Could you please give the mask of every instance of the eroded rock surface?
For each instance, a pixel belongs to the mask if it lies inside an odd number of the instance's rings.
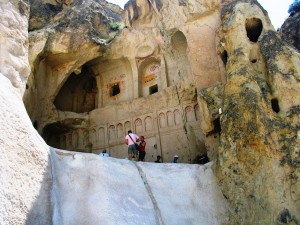
[[[300,33],[299,23],[300,19],[300,12],[296,12],[298,13],[291,13],[291,14],[286,20],[280,29],[280,34],[284,40],[291,44],[293,46],[299,51],[300,51],[300,37],[299,39]]]
[[[55,195],[53,199],[56,211],[54,224],[67,224],[76,222],[80,224],[87,223],[92,225],[101,224],[111,225],[116,224],[130,224],[134,225],[145,224],[162,224],[177,225],[178,223],[195,225],[200,224],[222,224],[229,220],[226,213],[228,206],[217,184],[217,180],[212,171],[212,164],[200,165],[155,163],[133,163],[127,160],[104,157],[91,154],[69,152],[52,149],[51,156],[55,171],[53,175]]]
[[[5,43],[0,46],[0,61],[1,67],[0,71],[2,75],[6,76],[19,91],[22,96],[26,88],[25,87],[30,71],[28,63],[28,36],[27,32],[29,11],[29,6],[26,2],[22,1],[16,2],[15,1],[9,2],[4,1],[0,3],[2,12],[1,15],[1,42]]]
[[[225,195],[234,208],[230,220],[230,224],[259,224],[284,223],[297,224],[299,220],[299,181],[297,177],[299,177],[299,114],[297,110],[299,106],[299,96],[296,90],[299,86],[299,53],[282,41],[273,29],[257,2],[240,2],[230,3],[223,8],[219,50],[224,57],[226,66],[226,83],[224,87],[223,104],[223,112],[220,117],[221,127],[221,132],[217,173]]]
[[[64,201],[63,195],[70,193],[65,181],[76,182],[74,186],[84,193],[88,188],[90,196],[81,195],[86,210],[95,199],[94,191],[98,188],[109,192],[108,184],[98,180],[97,175],[106,180],[104,171],[85,170],[89,166],[111,173],[110,164],[94,155],[55,151],[52,164],[48,154],[49,148],[32,127],[21,100],[22,96],[32,123],[49,145],[69,150],[97,153],[106,148],[114,158],[126,158],[127,150],[123,139],[127,130],[131,129],[147,138],[147,161],[154,161],[157,155],[162,155],[164,162],[169,162],[174,154],[180,154],[180,162],[197,163],[200,155],[207,154],[211,160],[216,162],[215,171],[224,196],[229,204],[229,209],[220,195],[209,195],[214,201],[210,205],[213,209],[203,214],[195,212],[189,217],[177,217],[186,223],[196,224],[204,217],[212,215],[217,217],[203,223],[221,223],[220,218],[227,219],[225,208],[230,214],[228,224],[299,224],[300,207],[299,160],[299,79],[300,57],[298,52],[275,32],[266,13],[256,1],[178,1],[130,1],[125,8],[123,25],[121,17],[123,13],[117,6],[101,1],[75,1],[31,1],[31,6],[21,1],[1,2],[1,66],[0,75],[1,135],[0,139],[1,159],[0,212],[1,224],[52,224],[73,221],[66,213],[71,208],[80,221],[93,210],[84,211],[82,215],[68,204],[73,198]],[[149,183],[158,197],[157,205],[163,208],[168,196],[158,196],[162,177],[151,174],[156,168],[156,164],[144,164],[137,170],[130,161],[125,161],[136,182],[142,184],[137,171],[150,175]],[[191,181],[185,170],[188,166],[170,165],[171,170],[179,169],[187,189],[177,190],[178,185],[169,187],[184,193],[197,183],[207,191],[207,183],[202,184],[198,175],[210,174],[210,168],[193,165],[197,169]],[[172,220],[172,213],[178,214],[177,207],[158,216],[147,197],[147,206],[151,209],[149,223],[159,223],[163,220]],[[201,188],[197,188],[197,196],[191,195],[181,205],[197,205],[201,200]],[[121,174],[124,160],[110,159]],[[142,202],[140,196],[135,199],[127,197],[131,202],[138,205]],[[285,38],[295,46],[295,33]],[[99,214],[93,215],[89,224],[97,224]],[[51,187],[57,204],[50,205]],[[100,196],[104,202],[107,210],[113,203]],[[132,208],[119,208],[126,217]],[[224,203],[224,207],[219,211],[216,201]],[[84,179],[72,179],[83,174]],[[65,174],[65,170],[73,174],[69,177]],[[210,183],[215,191],[216,182]],[[166,163],[161,169],[170,168]],[[213,181],[213,175],[207,179]],[[58,175],[53,181],[53,174]]]
[[[28,61],[28,41],[27,28],[29,12],[29,7],[26,1],[0,1],[0,8],[1,33],[0,44],[0,115],[0,178],[1,182],[0,187],[0,224],[51,224],[51,216],[52,210],[50,198],[51,192],[51,176],[48,150],[49,148],[33,127],[22,102],[22,98],[25,88],[30,69]]]
[[[111,43],[112,38],[107,40],[107,34],[118,28],[113,27],[106,12],[112,10],[99,10],[106,7],[105,3],[88,0],[82,6],[76,1],[70,1],[66,4],[55,4],[50,7],[49,3],[33,2],[33,9],[30,21],[30,62],[33,69],[28,83],[29,87],[25,94],[24,101],[29,114],[35,126],[51,146],[72,150],[98,153],[107,148],[112,156],[122,158],[127,157],[127,151],[123,141],[126,131],[131,129],[148,140],[146,161],[155,161],[157,155],[162,155],[164,160],[170,161],[176,153],[181,155],[181,162],[197,162],[198,158],[210,151],[216,151],[218,138],[206,137],[200,127],[199,108],[196,95],[197,90],[224,81],[224,68],[215,51],[215,34],[220,25],[218,1],[209,2],[165,2],[137,1],[129,2],[125,8],[125,27]],[[52,12],[39,20],[41,12],[37,8]],[[34,106],[40,103],[44,106],[38,109]],[[119,21],[117,16],[114,25]],[[107,41],[94,41],[99,39]]]

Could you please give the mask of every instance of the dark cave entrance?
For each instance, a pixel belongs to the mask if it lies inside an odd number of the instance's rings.
[[[246,19],[245,28],[246,28],[247,36],[249,39],[251,41],[255,43],[257,42],[259,37],[261,34],[263,27],[262,21],[260,19],[256,18],[249,18],[251,19]]]
[[[224,50],[221,55],[221,58],[223,62],[225,67],[226,67],[228,59],[228,54],[226,50]]]
[[[54,123],[50,124],[49,124],[44,127],[42,134],[43,139],[45,140],[48,145],[57,148],[59,148],[66,147],[61,144],[63,140],[61,140],[62,135],[69,131],[69,129],[65,126],[59,122]]]
[[[274,98],[275,99],[271,99],[271,103],[272,109],[275,113],[279,113],[280,111],[279,103],[278,99]]]
[[[93,73],[87,66],[83,66],[80,74],[72,73],[59,91],[54,101],[56,108],[62,111],[69,111],[79,113],[87,112],[91,111],[96,108],[96,99],[98,90],[96,81],[95,77]]]

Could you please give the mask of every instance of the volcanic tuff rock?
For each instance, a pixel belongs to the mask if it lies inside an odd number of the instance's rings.
[[[59,148],[96,153],[106,148],[110,148],[112,156],[123,158],[127,155],[126,147],[123,142],[125,130],[132,129],[139,133],[144,134],[149,141],[147,160],[154,161],[157,154],[163,155],[166,161],[170,161],[175,154],[180,154],[182,162],[197,162],[197,158],[209,151],[216,151],[217,137],[205,137],[198,122],[200,118],[198,114],[199,109],[196,97],[196,90],[224,81],[224,67],[215,51],[215,35],[220,25],[219,11],[220,1],[181,2],[165,1],[132,1],[127,4],[124,11],[125,27],[120,31],[123,25],[119,19],[117,10],[113,11],[109,3],[107,9],[102,2],[89,0],[87,1],[69,1],[65,3],[49,3],[49,1],[33,1],[30,19],[30,52],[29,56],[32,72],[28,80],[24,101],[29,115],[38,130],[51,145]],[[35,108],[41,102],[43,107]]]
[[[230,224],[298,224],[300,220],[299,215],[300,204],[299,179],[300,172],[299,149],[300,144],[299,127],[299,108],[300,104],[298,91],[300,86],[299,79],[300,57],[299,53],[282,41],[271,25],[258,3],[254,1],[236,1],[223,6],[222,12],[222,27],[219,33],[220,42],[218,49],[226,67],[226,82],[224,90],[222,106],[223,112],[220,117],[221,129],[220,145],[218,155],[217,173],[223,189],[224,196],[231,202],[234,209],[230,218]],[[216,110],[212,105],[214,101],[208,99],[219,99],[219,94],[208,97],[205,95],[201,98],[209,104],[208,108],[212,115]],[[209,89],[200,93],[211,93]]]
[[[32,126],[31,122],[23,105],[22,98],[30,71],[28,60],[28,28],[29,6],[25,1],[0,1],[0,7],[1,11],[0,16],[1,35],[0,42],[0,82],[1,86],[0,91],[0,163],[0,178],[1,182],[0,187],[0,224],[51,224],[51,215],[52,211],[50,198],[51,192],[51,180],[48,147]]]
[[[99,174],[109,175],[111,170],[109,161],[115,161],[119,166],[121,173],[131,174],[122,165],[128,165],[135,178],[144,189],[144,182],[137,171],[137,167],[132,162],[112,158],[106,161],[108,166],[103,164],[97,155],[89,155],[85,159],[84,154],[59,154],[55,156],[57,161],[49,159],[49,147],[33,127],[22,102],[22,95],[26,87],[27,92],[24,98],[28,104],[32,104],[28,111],[33,118],[35,112],[41,110],[49,111],[49,115],[57,113],[59,117],[67,118],[66,121],[73,116],[77,125],[87,121],[82,122],[88,114],[58,111],[51,111],[52,99],[47,99],[56,94],[52,92],[51,86],[62,86],[63,80],[69,76],[68,71],[73,71],[75,77],[82,72],[91,73],[89,69],[73,66],[98,54],[94,49],[101,50],[104,45],[91,45],[88,36],[75,38],[82,41],[77,43],[82,49],[71,46],[68,38],[74,34],[65,35],[58,32],[54,38],[49,39],[53,33],[51,25],[45,29],[41,28],[46,22],[42,21],[38,30],[30,31],[30,62],[33,67],[29,79],[28,44],[27,27],[28,12],[22,8],[28,9],[27,3],[11,4],[17,1],[6,2],[0,1],[1,33],[2,31],[0,50],[1,54],[0,89],[0,128],[1,132],[0,141],[1,182],[0,187],[0,224],[62,224],[61,221],[74,221],[74,217],[68,217],[70,210],[79,208],[73,204],[70,209],[68,200],[64,202],[66,196],[71,193],[68,185],[65,192],[61,189],[55,189],[63,184],[69,184],[64,179],[65,175],[77,184],[72,186],[72,190],[82,190],[83,195],[79,196],[87,202],[76,199],[75,202],[81,202],[84,209],[75,215],[86,223],[91,224],[99,224],[99,218],[107,217],[107,221],[114,224],[120,214],[114,214],[115,218],[109,217],[109,212],[100,210],[91,216],[95,208],[91,203],[90,199],[100,208],[111,209],[113,201],[107,202],[106,194],[99,192],[100,186],[111,194],[109,183],[105,183],[106,177],[99,181]],[[204,197],[218,212],[206,206],[206,216],[197,213],[196,207],[191,211],[208,223],[226,219],[226,205],[219,192],[209,166],[189,165],[176,166],[174,163],[171,167],[179,169],[181,178],[189,175],[190,181],[183,182],[184,190],[191,190],[190,185],[202,187],[199,191]],[[155,95],[149,97],[159,101],[159,108],[166,102],[170,104],[195,98],[195,87],[191,84],[187,84],[181,90],[181,85],[177,84],[166,90],[162,90],[163,96]],[[193,174],[185,172],[184,167],[200,168],[208,179],[197,180],[199,172]],[[191,200],[188,196],[185,203],[193,207],[195,202],[201,206],[201,202],[194,198],[196,192],[190,192]],[[135,219],[141,215],[136,215],[139,211],[126,207],[121,209],[127,220],[129,209]],[[65,172],[66,165],[58,162],[62,159],[70,162],[68,168],[72,174],[77,173],[78,179]],[[136,196],[129,195],[126,199],[136,207],[140,209]],[[121,187],[119,177],[123,177],[126,185],[129,179],[124,176],[115,177],[109,176],[116,182],[116,187]],[[194,221],[194,225],[200,221],[195,218],[189,219],[186,215],[177,213],[184,220]],[[149,200],[145,190],[140,193],[140,202],[145,204],[144,198]],[[96,177],[91,170],[86,167],[87,163],[93,168],[100,166]],[[166,212],[166,218],[174,219],[169,206]],[[142,167],[153,173],[152,167],[157,165],[149,164]],[[181,208],[176,206],[180,198],[176,198],[174,204],[174,213]],[[104,199],[99,202],[97,196],[90,194],[95,191]],[[171,179],[178,177],[178,173],[171,170]],[[62,69],[61,81],[54,76]],[[202,191],[203,187],[209,192],[213,194],[211,198]],[[63,176],[55,177],[58,166]],[[148,213],[152,203],[150,200],[145,207]],[[156,189],[159,197],[162,189],[158,185]],[[153,225],[154,216],[146,220]],[[116,208],[122,206],[116,197]],[[166,191],[170,190],[170,182],[167,182]],[[117,105],[117,107],[126,107],[127,103]],[[86,173],[86,177],[82,180],[81,172]],[[74,168],[74,161],[78,168],[78,174]],[[144,102],[146,98],[141,98],[136,101]],[[161,164],[161,168],[168,167],[168,164]],[[97,185],[90,185],[94,178]],[[163,194],[162,206],[167,195]],[[142,110],[151,109],[150,104]],[[218,201],[219,197],[223,203],[221,207]],[[124,200],[124,195],[119,195],[120,200]],[[183,192],[176,186],[179,194]],[[154,184],[161,184],[154,179]],[[178,97],[174,99],[169,93]],[[74,200],[74,195],[70,194],[71,199]],[[89,49],[92,56],[87,55]],[[63,115],[71,113],[70,117]],[[88,157],[94,163],[89,163]],[[127,189],[121,188],[128,194]],[[47,24],[51,22],[47,17]],[[56,178],[63,183],[56,182]],[[85,186],[90,188],[86,192]],[[55,202],[56,198],[62,202]],[[129,206],[126,200],[124,205]],[[150,176],[149,182],[154,176]],[[106,213],[102,217],[100,213]],[[193,132],[192,126],[189,131]],[[110,110],[107,117],[111,115]],[[117,188],[116,193],[120,193]],[[160,174],[156,173],[160,178]]]
[[[300,51],[300,29],[299,25],[300,21],[300,12],[294,12],[290,14],[290,15],[285,21],[279,31],[282,38],[293,46],[299,51]]]
[[[23,99],[32,122],[39,132],[43,133],[47,142],[62,148],[97,153],[107,147],[115,158],[124,158],[127,153],[123,140],[126,130],[131,129],[145,135],[147,142],[147,153],[150,158],[160,153],[167,162],[179,152],[182,162],[197,162],[199,154],[207,154],[215,164],[215,170],[225,197],[231,205],[232,209],[229,224],[300,224],[300,217],[300,164],[299,160],[300,124],[300,98],[298,93],[300,77],[300,54],[275,32],[265,11],[255,0],[197,1],[171,1],[147,0],[131,1],[126,5],[124,15],[126,28],[122,29],[122,13],[119,7],[105,2],[88,0],[46,1],[33,0],[29,5],[22,1],[1,2],[1,24],[0,67],[1,83],[0,96],[1,114],[0,121],[2,132],[0,138],[1,160],[0,211],[0,223],[52,224],[50,193],[52,178],[50,172],[49,148],[32,127],[22,106],[21,95],[25,92]],[[298,28],[288,30],[281,28],[281,35],[295,45]],[[68,160],[77,157],[73,156],[56,156]],[[295,13],[286,23],[292,18],[299,17]]]
[[[108,29],[107,25],[110,22],[121,22],[122,18],[123,10],[117,5],[112,4],[107,2],[103,0],[93,1],[73,0],[50,1],[42,0],[31,0],[30,3],[29,31],[43,29],[49,26],[53,28],[57,31],[62,31],[68,28],[68,30],[76,30],[81,26],[88,30],[87,35],[89,35],[93,32],[103,37],[109,33],[110,29]]]
[[[29,60],[31,68],[31,74],[28,80],[27,87],[27,91],[24,97],[24,101],[27,107],[27,111],[33,120],[41,114],[57,114],[53,108],[52,102],[47,101],[49,97],[57,94],[57,87],[74,71],[80,73],[82,64],[90,60],[102,55],[106,48],[106,45],[112,41],[123,25],[122,20],[122,10],[119,6],[102,1],[54,1],[49,3],[49,1],[31,1],[31,7],[29,23],[29,40],[30,44],[29,53]],[[42,101],[46,105],[45,112],[39,112],[34,106]],[[46,93],[42,91],[45,83],[52,83],[55,82],[54,88],[50,85]],[[42,78],[36,77],[41,73],[47,75]]]
[[[10,80],[14,86],[20,90],[20,94],[23,94],[25,87],[30,71],[28,64],[28,46],[27,21],[29,14],[29,7],[27,3],[23,1],[13,1],[9,2],[3,1],[5,2],[1,2],[1,7],[3,11],[1,14],[1,40],[10,40],[4,45],[0,45],[0,64],[2,65],[0,68],[0,72]]]

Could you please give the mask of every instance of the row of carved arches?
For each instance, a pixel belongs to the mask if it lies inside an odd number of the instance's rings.
[[[197,103],[196,105],[192,106],[193,105],[189,105],[184,108],[184,116],[181,116],[179,109],[172,110],[174,111],[169,110],[166,112],[161,112],[159,115],[159,124],[160,128],[170,127],[175,126],[177,126],[183,123],[183,121],[190,122],[196,121],[199,120],[199,107]]]
[[[115,125],[109,125],[107,133],[105,127],[100,127],[97,129],[93,129],[89,131],[83,129],[79,129],[72,132],[73,133],[64,134],[60,136],[60,144],[61,148],[73,149],[82,148],[86,148],[87,146],[92,144],[93,147],[97,146],[101,147],[106,145],[110,141],[114,140],[123,139],[127,133],[127,131],[132,129],[130,120],[123,123],[118,123]],[[145,133],[151,132],[153,128],[153,120],[151,116],[146,116],[144,119],[138,118],[134,121],[133,132],[141,135]]]
[[[113,140],[122,138],[123,139],[127,133],[127,131],[132,129],[129,121],[126,121],[123,126],[123,124],[121,123],[116,124],[118,125],[110,125],[108,131],[108,138],[109,140]],[[133,124],[133,132],[138,133],[136,134],[142,135],[143,133],[147,133],[152,131],[153,129],[153,120],[151,116],[148,116],[142,119],[140,118],[135,119],[134,123]]]
[[[111,141],[114,141],[124,139],[125,135],[126,135],[128,130],[132,130],[139,135],[143,135],[153,131],[153,119],[151,116],[147,116],[143,118],[138,118],[134,120],[132,128],[130,121],[121,122],[114,124],[109,125],[107,128],[103,126],[91,130],[79,129],[76,130],[71,133],[64,134],[60,136],[60,144],[61,148],[72,149],[76,149],[81,148],[85,149],[89,147],[102,147],[106,145]],[[199,120],[199,109],[198,104],[194,105],[189,105],[184,108],[184,117],[182,117],[179,109],[171,110],[164,112],[159,113],[158,117],[159,119],[159,128],[163,128],[177,126],[183,123],[185,117],[186,123],[187,122],[191,122]]]

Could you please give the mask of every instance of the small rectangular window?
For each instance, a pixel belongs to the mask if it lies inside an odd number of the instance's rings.
[[[111,98],[113,96],[115,96],[120,93],[120,88],[118,83],[117,83],[113,85],[112,85],[110,89],[110,94]]]
[[[149,95],[151,95],[157,92],[158,92],[158,85],[156,85],[158,84],[154,85],[150,87],[149,88]]]

